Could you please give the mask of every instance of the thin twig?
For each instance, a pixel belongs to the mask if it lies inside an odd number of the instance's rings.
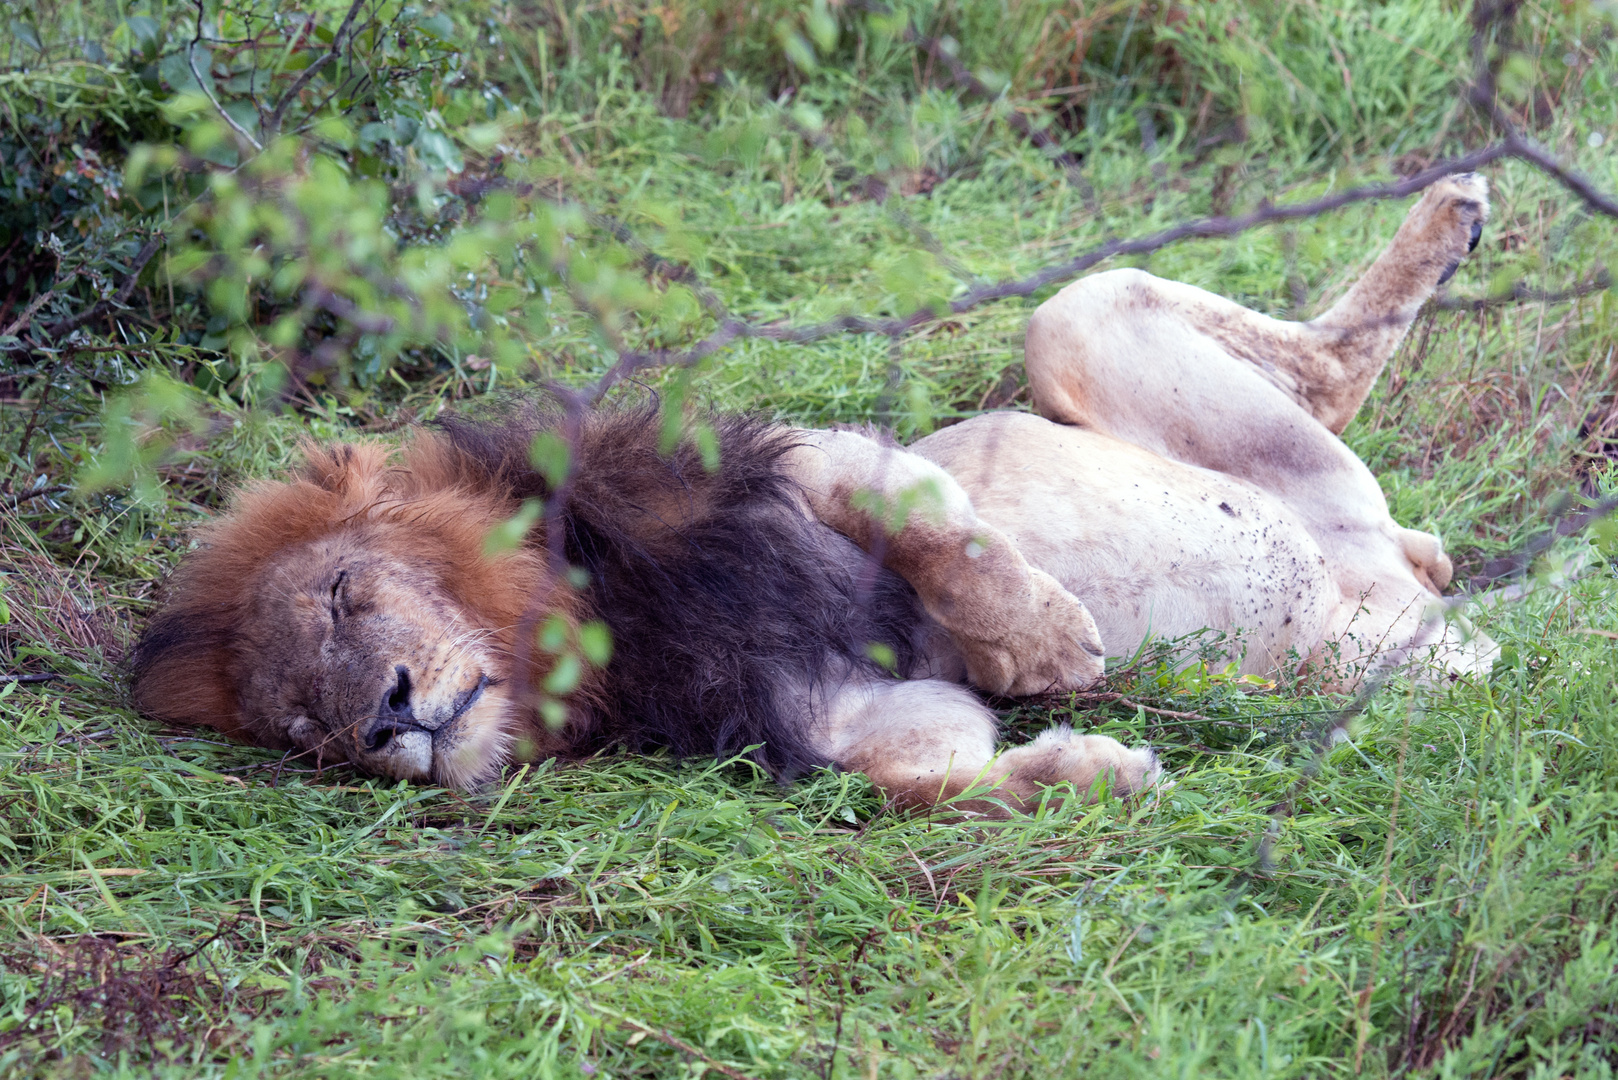
[[[1574,500],[1570,498],[1561,506],[1552,511],[1549,526],[1531,538],[1515,551],[1487,562],[1480,571],[1469,579],[1468,585],[1473,592],[1525,575],[1535,560],[1559,538],[1573,535],[1618,510],[1618,495],[1606,497],[1587,507],[1572,509]]]
[[[14,494],[10,496],[14,507],[25,501],[38,497],[52,495],[71,490],[71,485],[65,484],[54,484]]]
[[[1512,156],[1528,162],[1555,179],[1593,209],[1610,217],[1618,217],[1618,200],[1601,191],[1591,180],[1575,169],[1562,163],[1549,151],[1525,135],[1499,103],[1494,67],[1488,62],[1487,47],[1491,30],[1499,30],[1502,58],[1512,49],[1512,32],[1520,0],[1504,0],[1496,5],[1477,0],[1473,10],[1474,33],[1472,38],[1473,78],[1466,99],[1505,135],[1504,144]]]
[[[202,39],[204,11],[202,0],[197,0],[197,15],[195,36],[187,46],[186,57],[188,67],[202,93],[213,106],[218,115],[243,139],[251,145],[255,151],[262,151],[263,145],[228,113],[203,80],[200,72],[195,63],[194,54],[195,49]]]
[[[749,1074],[717,1060],[698,1048],[665,1031],[655,1028],[614,1009],[593,1003],[590,1008],[606,1014],[641,1033],[693,1057],[732,1080],[754,1080]]]
[[[1258,847],[1258,875],[1269,877],[1275,870],[1274,845],[1279,836],[1280,821],[1292,815],[1295,800],[1304,791],[1323,768],[1326,756],[1332,746],[1346,738],[1351,722],[1370,707],[1372,701],[1393,674],[1394,668],[1386,667],[1366,676],[1353,700],[1333,715],[1331,721],[1317,730],[1311,740],[1313,752],[1282,800],[1270,808],[1271,821]],[[1429,617],[1422,625],[1423,631],[1434,618],[1442,618],[1442,613]]]
[[[164,242],[164,233],[156,232],[146,241],[133,260],[126,278],[112,298],[100,301],[87,310],[53,324],[45,330],[46,337],[52,340],[59,340],[81,326],[117,308],[123,307],[127,302],[143,269]]]
[[[15,479],[24,462],[29,460],[28,450],[40,416],[50,397],[56,376],[62,364],[62,360],[58,358],[51,363],[45,377],[45,383],[33,408],[19,440],[18,445],[6,477],[6,484],[8,488]]]
[[[263,131],[266,141],[274,139],[279,132],[287,110],[297,97],[323,68],[337,57],[355,19],[367,0],[354,0],[333,38],[329,49],[306,68],[289,88],[263,125]]]
[[[1552,154],[1514,129],[1510,129],[1505,143],[1511,155],[1534,165],[1580,197],[1585,204],[1605,215],[1618,218],[1618,200],[1602,192],[1585,176],[1572,168],[1561,164]],[[1494,112],[1501,118],[1496,123],[1505,118],[1496,108]]]
[[[17,319],[0,331],[0,337],[8,337],[16,335],[30,323],[33,317],[44,304],[58,295],[55,288],[42,293],[33,300]],[[70,274],[58,287],[65,284],[75,276]]]
[[[728,310],[722,299],[706,285],[689,265],[671,260],[659,254],[639,239],[626,224],[608,215],[584,209],[587,220],[608,232],[617,240],[634,251],[647,274],[660,274],[669,279],[684,284],[692,290],[704,307],[716,318],[722,320],[729,318]]]
[[[1141,710],[1150,714],[1180,720],[1238,728],[1244,728],[1249,726],[1230,721],[1217,720],[1196,712],[1178,711],[1145,705],[1121,693],[1109,691],[1078,691],[1067,696],[1074,698],[1099,703],[1114,703]]]
[[[809,325],[759,324],[736,318],[725,320],[714,333],[685,350],[637,350],[621,352],[618,363],[604,374],[591,398],[596,401],[621,380],[642,369],[661,366],[690,367],[736,341],[753,337],[802,345],[841,333],[872,334],[897,337],[951,315],[959,315],[992,301],[1028,297],[1050,285],[1070,279],[1104,261],[1119,256],[1147,254],[1185,239],[1230,237],[1265,223],[1309,218],[1359,202],[1408,196],[1451,174],[1472,171],[1509,154],[1503,141],[1436,164],[1421,172],[1392,183],[1364,185],[1306,202],[1276,205],[1266,204],[1244,215],[1198,218],[1137,239],[1108,241],[1060,263],[1047,266],[1026,277],[973,286],[942,309],[925,307],[905,317],[842,316]]]
[[[11,675],[0,675],[0,683],[36,684],[65,678],[61,674],[53,673],[39,673],[37,674]]]
[[[1516,303],[1539,303],[1552,304],[1568,302],[1611,289],[1613,279],[1605,270],[1592,279],[1562,290],[1548,291],[1535,288],[1520,280],[1505,290],[1486,297],[1452,297],[1436,298],[1431,302],[1435,310],[1477,312]]]

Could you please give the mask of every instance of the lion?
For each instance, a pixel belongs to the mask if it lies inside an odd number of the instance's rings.
[[[715,416],[716,467],[688,440],[667,451],[656,405],[568,415],[517,402],[479,418],[445,416],[394,450],[378,445],[309,446],[292,476],[247,484],[181,561],[132,658],[135,703],[158,720],[213,727],[246,742],[348,763],[366,773],[465,789],[492,781],[516,760],[582,757],[612,745],[668,747],[678,757],[747,755],[784,781],[823,765],[865,773],[896,805],[1000,816],[1028,809],[1058,785],[1084,797],[1145,792],[1163,773],[1153,750],[1059,726],[997,754],[995,715],[977,694],[1023,695],[1083,689],[1102,677],[1106,655],[1130,654],[1151,637],[1223,630],[1243,671],[1330,666],[1348,684],[1371,665],[1429,657],[1456,674],[1482,670],[1494,646],[1429,614],[1452,572],[1438,537],[1397,526],[1369,469],[1338,439],[1422,304],[1476,244],[1489,208],[1485,181],[1467,174],[1430,186],[1375,264],[1338,304],[1310,323],[1280,322],[1193,287],[1122,269],[1080,279],[1038,308],[1028,329],[1026,361],[1036,414],[998,411],[944,429],[906,448],[861,430],[801,430],[751,417]],[[529,460],[536,438],[567,430],[573,447],[568,478],[554,486]],[[527,508],[550,507],[512,549],[488,541]],[[605,664],[580,663],[593,624],[605,624],[612,654]]]

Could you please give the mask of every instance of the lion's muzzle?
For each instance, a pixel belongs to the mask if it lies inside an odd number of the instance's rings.
[[[441,705],[433,709],[432,694],[420,695],[413,683],[410,668],[403,663],[394,666],[395,679],[372,714],[353,728],[353,761],[365,770],[402,779],[429,779],[433,775],[434,758],[460,741],[460,733],[455,730],[457,722],[477,704],[491,680],[482,675],[474,686],[455,695],[446,709]],[[420,698],[425,712],[418,716],[417,707]]]

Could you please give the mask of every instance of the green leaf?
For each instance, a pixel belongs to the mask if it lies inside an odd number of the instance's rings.
[[[822,55],[830,54],[836,45],[838,36],[838,23],[828,10],[826,0],[814,0],[813,6],[806,20],[806,25],[810,35]]]
[[[553,432],[540,432],[535,437],[530,449],[530,462],[545,480],[548,486],[553,489],[565,483],[570,470],[571,450],[566,441]]]
[[[418,28],[435,38],[445,41],[450,41],[455,33],[455,26],[453,21],[446,13],[438,13],[421,20],[417,24]]]
[[[542,514],[542,506],[538,499],[526,499],[515,515],[491,528],[484,540],[484,555],[493,555],[512,550],[519,546]]]
[[[580,649],[586,660],[596,667],[605,667],[610,660],[612,649],[612,638],[609,628],[602,621],[590,621],[579,627],[579,641]]]
[[[702,423],[695,426],[693,434],[705,471],[712,473],[716,472],[720,465],[720,449],[716,434],[711,425]]]
[[[26,44],[37,52],[43,52],[44,48],[35,29],[27,23],[21,20],[12,20],[9,25],[12,36]]]
[[[461,172],[464,168],[464,160],[460,152],[449,138],[439,132],[422,129],[418,134],[412,145],[420,162],[428,168],[453,173]]]
[[[567,709],[563,704],[554,700],[547,699],[542,701],[539,707],[541,716],[548,728],[555,730],[560,729],[567,721]]]
[[[566,645],[568,634],[568,624],[564,616],[557,612],[550,615],[540,630],[539,643],[543,650],[554,654],[562,651]]]
[[[543,685],[546,692],[557,696],[566,695],[576,689],[582,681],[583,667],[579,657],[571,653],[564,653],[559,657],[556,665],[547,676]]]
[[[876,642],[871,642],[866,645],[865,651],[867,656],[888,671],[896,671],[896,657],[893,649],[884,643]]]
[[[818,62],[814,49],[806,38],[784,21],[777,29],[778,40],[784,53],[790,62],[801,71],[812,74],[818,67]]]

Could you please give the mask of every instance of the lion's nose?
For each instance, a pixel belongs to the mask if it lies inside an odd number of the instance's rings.
[[[396,685],[386,694],[378,715],[409,720],[415,720],[411,703],[411,682],[408,666],[401,664],[394,668],[397,678]]]
[[[411,701],[411,683],[408,666],[398,664],[395,669],[397,681],[384,697],[375,715],[363,725],[359,733],[359,740],[366,751],[375,752],[384,749],[395,735],[407,731],[427,731],[416,722]]]

